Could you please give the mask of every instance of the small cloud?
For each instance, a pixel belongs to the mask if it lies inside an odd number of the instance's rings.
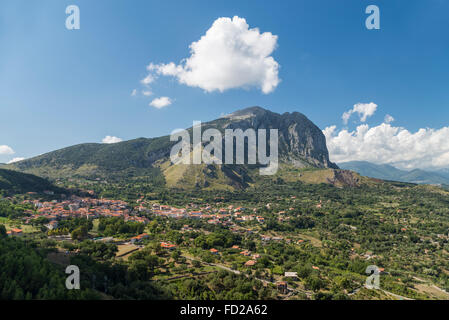
[[[132,90],[131,96],[136,96],[137,93],[137,89],[133,89],[133,92]]]
[[[168,97],[161,97],[153,100],[149,105],[159,109],[162,108],[163,108],[172,104],[172,100]]]
[[[391,115],[387,114],[384,119],[384,122],[388,124],[389,123],[393,122],[395,120]]]
[[[148,74],[145,78],[141,80],[141,83],[146,86],[148,86],[150,84],[154,82],[155,78],[152,74]]]
[[[345,112],[344,112],[342,116],[343,123],[346,124],[347,124],[350,117],[351,117],[352,111],[353,110]]]
[[[106,136],[106,137],[102,139],[102,143],[109,144],[117,143],[123,141],[122,139],[114,136]]]
[[[154,93],[152,91],[148,90],[142,90],[142,94],[145,96],[150,96]]]
[[[6,145],[0,145],[0,155],[10,155],[15,153],[13,149],[10,147]]]
[[[367,118],[371,116],[376,112],[377,108],[377,104],[376,104],[372,102],[370,103],[358,103],[353,106],[353,109],[347,111],[343,113],[342,118],[344,124],[347,124],[352,114],[357,113],[359,116],[361,122],[366,122]]]
[[[170,133],[172,134],[176,134],[176,133],[185,131],[185,129],[177,128],[179,129],[175,129]]]
[[[16,157],[14,158],[8,162],[6,163],[9,164],[10,164],[24,160],[26,159],[22,157]]]

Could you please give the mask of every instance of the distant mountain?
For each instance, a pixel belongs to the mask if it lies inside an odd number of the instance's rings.
[[[423,170],[417,169],[410,171],[401,170],[389,165],[379,165],[364,161],[352,161],[338,164],[340,168],[355,171],[364,176],[386,180],[389,180],[422,184],[432,184],[449,185],[449,176],[445,176],[441,173],[425,171]]]
[[[9,194],[14,193],[38,192],[49,191],[59,192],[63,190],[57,187],[56,187],[47,180],[33,175],[10,170],[0,169],[0,190]]]
[[[248,186],[252,180],[249,167],[236,165],[197,165],[187,166],[171,164],[169,157],[171,148],[176,142],[171,142],[169,136],[154,138],[141,138],[113,144],[107,144],[89,143],[72,146],[8,165],[2,167],[34,174],[51,179],[66,178],[77,178],[119,180],[138,177],[144,177],[156,183],[179,187],[184,185],[204,187],[222,185],[240,188]],[[321,130],[305,116],[298,112],[280,114],[258,107],[250,107],[212,121],[203,123],[203,131],[209,128],[214,128],[223,133],[227,129],[279,129],[279,159],[281,163],[300,168],[310,167],[315,168],[328,168],[339,169],[334,163],[330,162],[325,138]]]
[[[448,179],[449,179],[449,168],[444,168],[446,169],[440,169],[436,171],[435,172],[440,175]]]

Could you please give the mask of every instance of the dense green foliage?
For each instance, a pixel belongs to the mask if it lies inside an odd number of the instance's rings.
[[[141,234],[144,230],[144,226],[142,223],[132,222],[125,222],[123,218],[117,217],[113,217],[111,218],[100,218],[99,226],[98,228],[99,232],[105,236],[117,236],[121,235],[125,236]]]
[[[1,285],[0,294],[0,299],[14,299],[19,300],[28,299],[95,299],[99,297],[96,293],[89,289],[77,290],[66,290],[65,283],[66,276],[62,271],[45,259],[45,250],[37,250],[32,243],[26,243],[21,240],[5,238],[0,230],[0,281]]]
[[[70,218],[72,219],[61,220],[58,224],[58,228],[66,228],[71,232],[76,229],[80,227],[84,227],[88,230],[91,230],[93,226],[92,220],[90,220],[83,218]]]
[[[85,240],[80,243],[78,247],[81,253],[88,255],[100,260],[108,260],[114,258],[118,250],[116,245],[107,243],[91,241],[89,240]]]
[[[32,192],[41,192],[46,191],[61,192],[63,189],[58,188],[51,184],[48,180],[32,175],[10,170],[0,169],[0,195],[5,194],[10,194]]]
[[[0,200],[0,217],[4,217],[13,219],[16,218],[20,217],[24,215],[24,206],[16,204],[14,204],[8,201],[4,201]]]
[[[118,299],[140,299],[144,300],[153,299],[165,299],[172,298],[166,289],[159,285],[151,282],[146,279],[142,280],[142,274],[137,272],[126,264],[106,262],[101,262],[87,255],[77,255],[71,259],[71,263],[78,266],[83,272],[81,276],[81,286],[92,288]]]
[[[196,279],[189,279],[167,285],[169,289],[178,299],[191,300],[259,300],[272,299],[276,297],[276,293],[272,288],[264,287],[262,283],[255,279],[249,279],[242,275],[238,275],[222,270],[217,273],[211,274],[204,278]]]

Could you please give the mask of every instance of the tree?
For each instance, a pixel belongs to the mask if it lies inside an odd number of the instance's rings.
[[[86,238],[88,234],[88,231],[86,226],[81,226],[72,231],[71,236],[73,240],[82,240]]]
[[[4,225],[0,225],[0,237],[5,237],[7,234],[6,229]]]
[[[173,252],[171,256],[174,260],[175,261],[177,262],[181,255],[179,251],[177,250]]]

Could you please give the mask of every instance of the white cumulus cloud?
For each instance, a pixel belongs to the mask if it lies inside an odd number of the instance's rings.
[[[172,100],[168,97],[161,97],[153,99],[149,105],[159,109],[162,108],[163,108],[172,104]]]
[[[10,155],[15,153],[13,149],[10,147],[6,145],[0,145],[0,155]]]
[[[9,164],[10,164],[24,160],[26,159],[22,157],[16,157],[14,158],[8,162],[6,163]]]
[[[413,169],[417,168],[426,169],[436,169],[445,167],[449,167],[449,127],[445,127],[438,129],[426,128],[422,128],[415,132],[411,132],[403,127],[395,127],[388,123],[383,123],[377,126],[371,127],[367,124],[360,125],[353,131],[348,131],[347,129],[337,130],[336,126],[330,126],[323,130],[326,139],[331,161],[335,162],[358,161],[367,161],[379,164],[390,164],[403,169]]]
[[[153,74],[175,77],[180,83],[193,87],[198,87],[208,92],[217,91],[222,92],[229,89],[240,88],[258,87],[265,94],[272,92],[280,82],[278,75],[279,65],[271,55],[276,48],[278,37],[270,32],[261,33],[258,28],[250,28],[245,19],[235,16],[233,18],[223,17],[216,19],[212,25],[199,40],[190,44],[190,56],[178,64],[171,62],[167,64],[150,64],[147,68],[150,72],[147,81],[142,80],[142,83],[155,81]]]
[[[117,143],[123,141],[122,139],[114,136],[106,136],[106,137],[102,139],[102,143],[109,144]]]
[[[357,113],[359,116],[361,122],[366,122],[367,118],[371,116],[376,112],[377,108],[377,104],[376,104],[372,102],[370,103],[358,103],[353,106],[353,109],[347,111],[343,113],[342,118],[344,124],[347,124],[352,114]]]

